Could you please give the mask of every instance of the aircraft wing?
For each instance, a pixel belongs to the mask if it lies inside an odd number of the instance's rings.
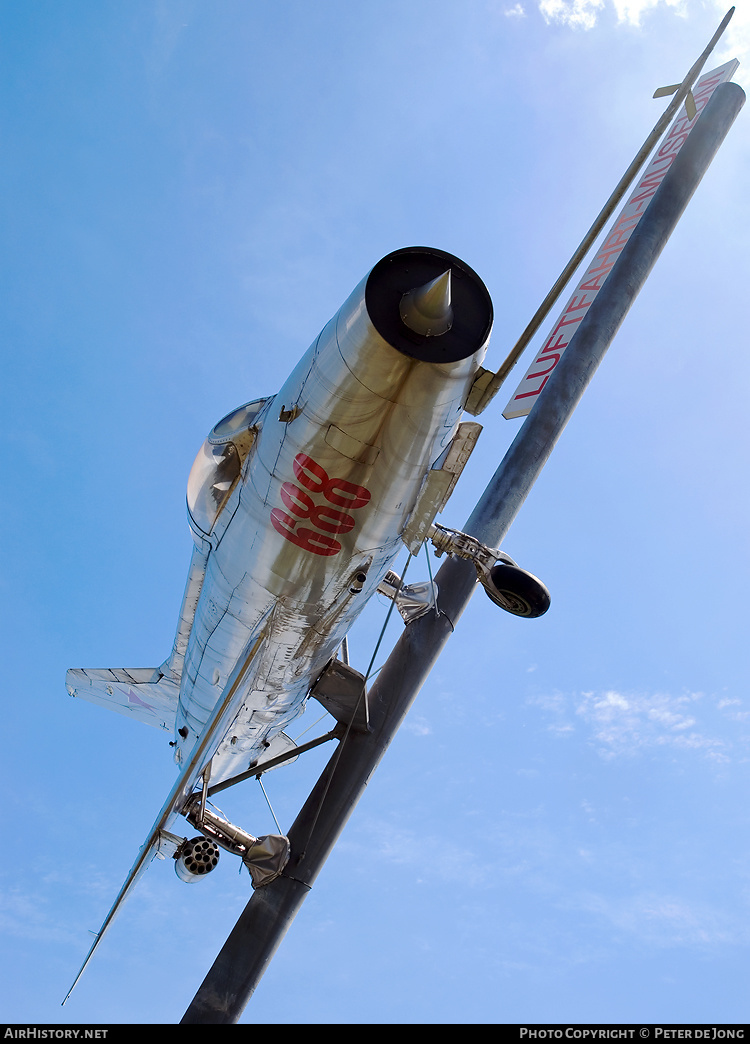
[[[270,608],[262,618],[230,676],[199,741],[195,745],[187,762],[178,777],[151,830],[94,940],[76,977],[62,1003],[66,1002],[126,898],[154,857],[174,854],[179,839],[169,833],[168,826],[182,810],[214,753],[217,745],[229,726],[236,709],[234,697],[245,682],[266,637],[266,625],[271,612]]]

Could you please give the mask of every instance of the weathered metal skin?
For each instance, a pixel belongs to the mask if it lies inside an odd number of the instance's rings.
[[[208,535],[196,530],[198,567],[192,573],[203,578],[186,649],[178,634],[172,660],[184,658],[175,731],[176,761],[183,764],[201,735],[235,665],[262,620],[265,636],[245,685],[236,693],[231,728],[217,742],[211,765],[212,782],[242,771],[262,754],[270,739],[301,711],[310,688],[385,575],[400,548],[400,538],[427,472],[451,442],[489,339],[492,306],[478,277],[450,254],[416,250],[391,254],[360,283],[298,364],[277,396],[268,402],[255,421],[256,439],[243,463],[241,474]],[[422,283],[425,257],[437,275],[449,268],[467,283],[473,281],[486,297],[486,314],[461,331],[460,299],[453,302],[456,319],[447,350],[454,361],[428,361],[444,352],[439,337],[409,336],[418,359],[408,354],[410,343],[395,348],[376,328],[366,302],[381,290],[376,284],[385,262],[393,259],[384,276],[396,315],[401,296]],[[405,269],[395,277],[394,265]]]

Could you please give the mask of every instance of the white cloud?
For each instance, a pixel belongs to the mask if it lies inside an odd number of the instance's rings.
[[[599,895],[591,895],[583,899],[580,907],[604,918],[619,930],[634,935],[651,944],[666,946],[712,946],[742,942],[746,936],[746,927],[727,917],[725,912],[703,903],[693,903],[676,896],[653,893],[643,893],[621,899]]]
[[[81,940],[78,930],[70,928],[51,906],[49,895],[42,895],[39,891],[27,893],[18,887],[0,890],[0,930],[5,936],[26,939],[41,940],[49,944],[62,942],[67,943],[77,943]]]
[[[600,756],[608,759],[638,754],[647,749],[662,748],[696,753],[717,763],[728,763],[732,751],[736,754],[747,741],[745,734],[736,728],[750,723],[750,712],[744,709],[742,701],[728,698],[705,699],[700,692],[676,696],[663,692],[649,693],[608,691],[602,692],[587,691],[571,696],[558,693],[536,695],[528,699],[530,703],[541,708],[550,720],[546,730],[557,736],[568,737],[582,729],[589,734]]]
[[[524,18],[527,15],[521,3],[517,3],[511,8],[507,8],[503,11],[506,17],[516,19]]]
[[[640,27],[644,15],[659,7],[669,9],[678,17],[688,17],[698,4],[698,0],[538,0],[538,8],[547,24],[558,24],[565,25],[574,30],[590,30],[595,27],[600,16],[610,5],[616,16],[618,25]],[[732,78],[747,90],[750,85],[750,71],[747,67],[750,54],[750,3],[736,4],[735,12],[709,61],[707,68],[715,68],[734,58],[739,59],[742,65]],[[719,25],[729,6],[726,0],[711,0],[716,15],[715,28]],[[707,40],[696,39],[696,46],[705,44]],[[509,17],[515,13],[515,7],[505,12]]]
[[[618,22],[640,27],[642,15],[647,11],[657,6],[661,3],[676,10],[677,15],[686,15],[686,0],[612,0],[618,18]]]
[[[432,728],[424,717],[414,716],[416,717],[407,718],[401,728],[410,732],[416,736],[424,736],[432,734]]]
[[[715,52],[716,64],[721,64],[733,58],[739,59],[743,63],[733,79],[748,89],[750,83],[746,66],[750,55],[750,4],[746,3],[736,5],[735,12]],[[727,7],[726,0],[716,0],[717,12],[725,13]]]
[[[698,750],[720,760],[726,760],[721,740],[709,737],[701,731],[694,713],[695,705],[701,698],[700,693],[677,697],[662,693],[648,694],[622,694],[609,690],[603,694],[583,693],[575,711],[593,730],[594,739],[600,746],[600,753],[607,757],[630,753],[649,747],[662,746]]]
[[[555,22],[564,24],[576,29],[592,29],[596,23],[597,12],[604,7],[604,0],[540,0],[539,9],[547,23]]]
[[[470,888],[490,885],[497,877],[497,867],[486,858],[485,846],[480,837],[466,833],[434,836],[381,819],[360,820],[360,828],[366,837],[364,844],[355,836],[350,836],[344,844],[345,850],[365,852],[365,861],[370,864],[376,862],[417,873],[419,882],[437,879],[452,883],[460,882]]]
[[[548,731],[559,736],[564,736],[573,733],[575,730],[571,724],[556,724],[554,723],[548,726]]]
[[[574,29],[590,29],[595,26],[598,16],[607,7],[607,0],[539,0],[539,10],[547,23],[565,24]],[[690,0],[609,0],[620,24],[640,27],[644,14],[660,6],[672,9],[677,16],[686,17],[689,13]],[[746,51],[750,42],[750,5],[738,5],[721,43],[736,56],[739,47],[740,52]],[[713,0],[717,15],[717,25],[728,9],[727,0]],[[505,13],[514,14],[514,9]]]

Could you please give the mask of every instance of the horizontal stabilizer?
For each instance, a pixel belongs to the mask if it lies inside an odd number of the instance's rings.
[[[66,687],[71,695],[113,710],[126,716],[170,732],[174,729],[180,686],[175,680],[161,673],[160,669],[70,669],[66,676]]]

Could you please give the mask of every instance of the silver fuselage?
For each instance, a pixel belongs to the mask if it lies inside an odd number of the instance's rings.
[[[423,361],[395,348],[375,328],[366,304],[367,278],[361,282],[300,361],[278,394],[266,403],[254,424],[254,441],[242,464],[241,472],[208,535],[193,525],[196,552],[171,663],[181,674],[179,704],[175,725],[176,761],[183,765],[203,733],[238,661],[257,635],[264,636],[244,683],[232,697],[231,725],[211,742],[211,777],[214,781],[244,770],[263,753],[272,737],[301,712],[310,688],[333,655],[402,547],[400,539],[428,472],[452,440],[471,386],[487,347],[487,336],[469,356],[452,362]]]

